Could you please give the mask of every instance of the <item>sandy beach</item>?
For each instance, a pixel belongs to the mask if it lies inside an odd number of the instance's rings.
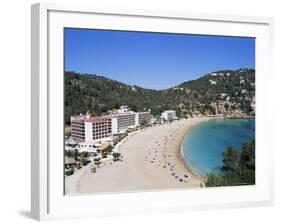
[[[128,137],[119,147],[119,151],[122,155],[120,161],[113,162],[112,160],[103,162],[98,169],[96,173],[91,173],[92,164],[89,164],[65,179],[65,194],[82,194],[104,192],[120,192],[168,189],[204,187],[204,182],[203,178],[196,175],[191,171],[182,159],[180,153],[181,144],[184,137],[188,130],[193,126],[203,121],[209,120],[211,118],[190,118],[146,128]]]

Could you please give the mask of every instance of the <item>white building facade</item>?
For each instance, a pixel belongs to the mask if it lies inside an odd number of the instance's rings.
[[[112,118],[109,116],[103,116],[93,117],[89,114],[85,114],[87,115],[80,115],[71,117],[71,134],[73,139],[79,142],[83,141],[87,141],[106,138],[111,136],[112,134]]]
[[[131,110],[128,106],[121,106],[120,109],[114,110],[116,111],[111,111],[112,121],[113,133],[117,133],[124,132],[129,128],[133,128],[142,125],[146,124],[150,124],[152,117],[152,116],[150,111],[139,112],[135,112]],[[117,121],[117,128],[115,124]],[[115,122],[114,119],[118,120]]]
[[[120,113],[112,115],[112,118],[116,119],[117,125],[117,133],[121,132],[125,132],[129,127],[134,127],[135,125],[135,121],[136,113],[132,112],[123,112],[125,113]]]
[[[74,140],[78,142],[82,142],[94,140],[105,139],[103,138],[113,137],[114,134],[123,133],[130,128],[134,128],[140,125],[145,125],[150,124],[152,117],[151,113],[149,111],[143,112],[137,112],[131,111],[129,107],[123,105],[120,109],[112,111],[111,114],[104,116],[96,116],[94,117],[89,114],[74,116],[71,117],[71,135]]]
[[[161,118],[166,121],[169,121],[177,119],[176,115],[176,111],[172,110],[167,110],[161,113]]]
[[[151,113],[148,111],[144,112],[140,112],[136,113],[135,121],[135,125],[138,126],[143,125],[147,125],[151,123],[152,117]]]

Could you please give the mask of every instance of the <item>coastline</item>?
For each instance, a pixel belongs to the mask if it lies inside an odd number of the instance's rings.
[[[210,117],[198,117],[175,121],[171,123],[162,124],[146,128],[132,135],[119,146],[118,150],[122,155],[121,162],[104,161],[95,174],[91,173],[92,164],[86,167],[83,167],[81,171],[65,178],[65,193],[69,195],[105,192],[123,192],[153,190],[168,190],[190,188],[197,188],[204,187],[207,179],[195,173],[184,160],[181,154],[181,150],[182,142],[186,134],[196,125],[214,118]]]
[[[205,187],[205,183],[206,183],[207,179],[206,177],[199,174],[193,169],[192,168],[184,158],[183,153],[183,141],[186,135],[190,132],[192,128],[204,122],[206,122],[213,119],[222,118],[220,117],[201,117],[205,119],[199,121],[192,125],[187,127],[179,142],[177,153],[177,158],[179,162],[183,164],[186,170],[187,170],[197,177],[202,181],[202,185],[204,182],[204,186],[202,187]]]
[[[179,159],[181,163],[183,163],[185,167],[188,171],[192,173],[199,178],[204,182],[204,187],[207,180],[207,177],[203,176],[198,173],[189,165],[187,161],[185,161],[183,153],[183,141],[185,137],[191,130],[191,129],[197,125],[215,118],[210,118],[193,125],[186,130],[186,132],[182,138],[181,141],[178,152],[178,159]]]
[[[184,155],[183,149],[183,145],[184,138],[182,139],[182,143],[180,147],[179,154],[179,159],[185,164],[186,168],[187,169],[199,178],[203,180],[205,184],[207,181],[207,176],[205,176],[199,173],[194,169],[193,169],[191,165],[189,165],[189,162],[185,160]],[[255,119],[255,116],[243,117],[236,118],[232,117],[226,117],[220,116],[222,117],[210,117],[210,119],[205,119],[207,120],[198,123],[192,126],[188,129],[187,130],[185,136],[190,132],[192,128],[204,122],[206,122],[215,119],[235,120],[244,120]],[[189,155],[188,153],[187,156]]]

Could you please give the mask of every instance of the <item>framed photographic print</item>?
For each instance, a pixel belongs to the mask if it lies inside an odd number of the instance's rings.
[[[269,18],[158,11],[97,9],[93,7],[41,3],[32,5],[32,217],[41,220],[60,218],[90,217],[213,208],[269,205],[273,202],[272,150],[270,136],[267,130],[271,121],[270,110],[267,106],[268,92],[272,75],[272,32],[273,20]]]

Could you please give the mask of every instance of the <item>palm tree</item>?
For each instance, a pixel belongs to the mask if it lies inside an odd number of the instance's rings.
[[[114,158],[114,161],[118,161],[120,156],[121,156],[121,153],[115,152],[112,154]]]
[[[100,162],[101,158],[95,158],[94,161],[95,165],[97,165],[98,169],[100,164],[101,164],[101,160]]]
[[[89,160],[88,161],[89,153],[87,152],[82,152],[81,155],[81,161],[83,165],[87,165],[87,164]]]
[[[75,161],[78,161],[79,153],[78,149],[75,149],[74,152],[74,157]]]

